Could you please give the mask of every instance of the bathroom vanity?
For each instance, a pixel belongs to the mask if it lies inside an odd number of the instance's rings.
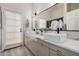
[[[25,40],[25,45],[28,49],[29,47],[29,49],[34,55],[41,56],[78,56],[79,54],[79,48],[78,50],[79,46],[79,43],[78,45],[79,41],[71,40],[72,39],[67,39],[67,40],[60,43],[61,42],[58,42],[50,41],[50,39],[48,40],[43,38],[45,37],[38,34],[27,34]],[[54,40],[53,38],[52,40]]]

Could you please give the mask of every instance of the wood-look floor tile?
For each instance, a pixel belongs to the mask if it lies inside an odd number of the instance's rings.
[[[32,55],[28,49],[24,47],[18,47],[16,48],[12,48],[14,49],[7,50],[1,53],[0,52],[0,57],[1,55],[4,56],[32,56]]]

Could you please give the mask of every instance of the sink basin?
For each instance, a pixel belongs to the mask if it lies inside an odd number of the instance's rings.
[[[64,42],[65,41],[67,37],[66,38],[66,34],[62,34],[52,33],[48,33],[44,34],[44,36],[45,40],[47,40],[55,42]]]

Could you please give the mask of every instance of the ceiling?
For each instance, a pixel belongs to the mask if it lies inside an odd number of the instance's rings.
[[[0,3],[1,8],[2,7],[5,7],[16,10],[17,11],[23,11],[29,8],[29,6],[33,5],[30,3]]]

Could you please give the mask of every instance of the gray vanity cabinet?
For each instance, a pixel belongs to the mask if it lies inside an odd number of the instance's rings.
[[[47,42],[40,39],[28,36],[27,37],[25,41],[25,44],[31,51],[34,55],[39,56],[75,56],[79,55],[79,54],[64,48],[62,48],[58,46]]]
[[[78,56],[79,54],[78,54],[74,52],[69,51],[61,48],[62,49],[58,49],[57,51],[50,49],[50,53],[49,51],[50,54],[48,55],[53,56]]]
[[[41,56],[48,56],[49,54],[49,48],[42,44],[41,43],[38,51],[38,55]]]
[[[49,51],[49,55],[52,56],[57,56],[57,52],[51,49]]]
[[[49,54],[48,55],[50,55],[50,56],[78,56],[79,54],[72,51],[64,48],[62,48],[53,44],[50,44],[51,43],[45,42],[45,41],[39,40],[41,44],[43,44],[41,47],[43,46],[46,47],[45,50],[43,50],[43,52],[42,52],[43,54],[46,52],[48,53],[49,50]],[[49,49],[46,51],[46,48]],[[40,51],[41,51],[41,50]],[[41,52],[40,52],[41,53]],[[44,53],[43,52],[44,52]]]
[[[48,43],[49,45],[48,46],[50,50],[49,51],[49,55],[52,56],[63,56],[62,52],[58,49],[60,48],[52,44]]]
[[[28,41],[29,37],[27,35],[24,39],[24,45],[27,46],[28,45]]]
[[[25,41],[24,39],[25,43],[25,45],[28,49],[29,47],[29,49],[34,55],[38,55],[38,45],[40,44],[37,43],[37,39],[33,37],[29,36],[26,36]]]
[[[50,50],[50,54],[48,55],[53,56],[63,56],[62,52],[59,50],[55,51],[51,49]]]
[[[38,55],[41,56],[49,56],[49,48],[47,47],[48,45],[46,42],[39,39],[38,40],[39,45],[38,50]]]
[[[58,54],[63,56],[78,56],[79,54],[74,52],[66,49],[63,49],[63,48],[58,48],[58,50],[57,51],[59,51],[59,53]],[[60,53],[60,54],[59,53]]]
[[[32,52],[34,55],[38,55],[38,46],[39,46],[37,42],[37,39],[33,38],[29,39],[28,43],[28,47]]]
[[[52,55],[63,56],[75,56],[79,55],[79,54],[76,53],[72,51],[68,50],[64,48],[59,47],[53,44],[49,44],[50,51],[50,55],[54,56]]]

